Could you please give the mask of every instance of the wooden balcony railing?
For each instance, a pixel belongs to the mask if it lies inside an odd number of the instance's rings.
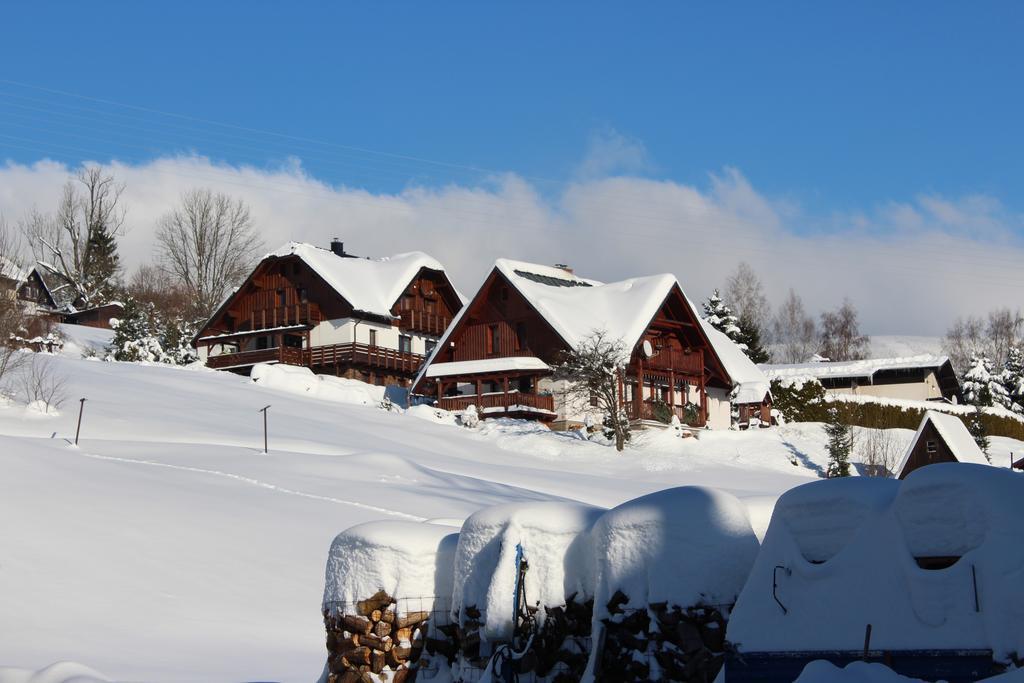
[[[303,351],[297,348],[289,347],[276,347],[272,348],[217,355],[207,357],[206,366],[215,369],[221,369],[237,367],[243,367],[266,362],[275,362],[293,365],[303,365]]]
[[[676,416],[682,424],[694,427],[704,427],[704,420],[699,417],[694,421],[687,418],[685,407],[679,405],[657,404],[646,401],[625,401],[625,410],[630,419],[637,420],[664,421],[666,408],[670,419],[672,415]]]
[[[256,309],[250,312],[249,320],[250,330],[270,329],[301,325],[308,325],[315,326],[323,320],[318,305],[307,303],[281,306]]]
[[[643,360],[644,367],[654,370],[670,370],[682,374],[699,376],[703,374],[704,363],[702,350],[696,350],[689,353],[683,353],[672,349],[666,348],[660,350],[650,358]]]
[[[509,412],[519,412],[514,409],[519,406],[554,413],[554,396],[513,391],[506,393],[491,393],[476,395],[466,395],[443,397],[438,400],[438,407],[450,411],[464,410],[473,404],[482,414],[486,415],[489,408],[503,408]]]
[[[377,346],[357,343],[338,344],[312,347],[304,352],[305,364],[310,366],[331,365],[359,365],[411,374],[417,372],[425,359],[424,355],[402,352]]]
[[[448,316],[411,309],[399,309],[400,321],[400,329],[418,332],[433,336],[441,337],[452,320]]]

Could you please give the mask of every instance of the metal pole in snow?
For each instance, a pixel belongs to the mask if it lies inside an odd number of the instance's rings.
[[[272,406],[268,405],[258,411],[263,413],[264,449],[263,453],[268,454],[267,420],[267,410]]]
[[[79,437],[82,418],[83,413],[84,409],[84,404],[87,399],[82,397],[80,400],[80,410],[77,423],[76,431],[76,435],[74,443],[77,446],[79,442]]]

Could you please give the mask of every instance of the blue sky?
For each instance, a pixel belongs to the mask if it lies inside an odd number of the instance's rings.
[[[1016,207],[1024,170],[1024,90],[1021,86],[1024,7],[1019,3],[504,3],[126,3],[7,3],[0,52],[0,78],[169,112],[333,143],[556,180],[570,178],[594,135],[610,129],[643,145],[649,155],[641,173],[697,184],[725,165],[738,168],[760,189],[823,208],[846,207],[926,192],[991,194]],[[374,189],[466,179],[467,172],[429,164],[397,163],[372,155],[350,155],[281,138],[232,149],[220,135],[204,137],[169,126],[166,118],[147,116],[161,133],[142,144],[111,144],[133,138],[113,123],[93,126],[87,146],[62,119],[11,104],[40,105],[0,95],[0,133],[36,140],[57,130],[69,133],[65,146],[104,151],[125,160],[184,148],[228,160],[272,163],[290,154],[302,157],[313,174],[333,182]],[[20,161],[32,160],[39,152],[11,147],[42,146],[0,137],[0,154]],[[1,83],[0,92],[83,106],[89,104]],[[73,160],[76,151],[50,146],[50,156]],[[20,127],[26,115],[35,117],[36,131]]]
[[[152,258],[152,227],[183,190],[200,184],[243,196],[270,246],[291,238],[323,244],[337,234],[365,255],[420,249],[440,255],[469,293],[496,256],[570,263],[601,280],[655,272],[674,272],[694,299],[708,295],[742,259],[756,267],[774,304],[795,286],[815,314],[851,296],[871,333],[940,334],[955,316],[983,313],[995,305],[1019,307],[1024,286],[1024,86],[1024,4],[1007,2],[561,3],[5,3],[0,11],[0,216],[14,223],[28,210],[51,207],[68,172],[83,161],[106,162],[127,185],[130,230],[120,244],[128,268]]]

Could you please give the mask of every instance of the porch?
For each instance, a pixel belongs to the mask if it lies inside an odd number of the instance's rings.
[[[207,367],[220,370],[228,370],[246,368],[259,363],[281,363],[293,365],[303,365],[303,351],[297,348],[281,346],[272,348],[262,349],[214,355],[208,357],[206,363]]]
[[[417,372],[425,359],[423,355],[403,352],[392,349],[360,343],[345,343],[304,348],[281,344],[279,336],[274,336],[279,345],[270,348],[241,351],[212,355],[207,358],[206,365],[214,369],[241,369],[260,363],[280,363],[308,367],[315,370],[327,367],[346,368],[354,366],[383,371],[408,378]]]
[[[531,417],[545,421],[553,420],[555,416],[553,396],[512,390],[508,392],[504,392],[451,396],[442,397],[436,400],[438,407],[450,411],[460,411],[474,405],[482,417],[504,416],[509,417]]]

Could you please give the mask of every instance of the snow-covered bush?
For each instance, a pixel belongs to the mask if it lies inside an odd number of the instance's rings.
[[[151,304],[143,304],[129,297],[125,302],[121,317],[110,320],[115,333],[106,360],[133,362],[147,362],[183,365],[196,361],[198,357],[190,344],[197,328],[195,324],[182,318],[162,319]]]
[[[474,429],[479,426],[480,420],[478,411],[475,405],[469,404],[459,415],[459,424],[470,429]]]
[[[978,406],[1007,405],[1009,401],[1004,387],[998,374],[994,372],[992,361],[985,356],[977,356],[971,359],[971,368],[964,374],[962,386],[965,402]]]

